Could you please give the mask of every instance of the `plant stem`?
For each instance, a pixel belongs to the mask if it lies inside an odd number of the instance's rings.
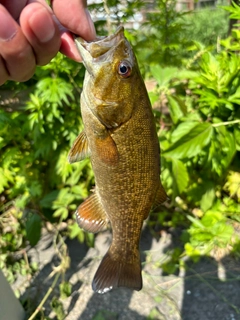
[[[107,23],[108,35],[111,34],[112,28],[111,17],[111,13],[106,0],[104,0],[103,3],[104,9],[107,15]]]
[[[35,317],[39,312],[42,308],[44,304],[52,292],[54,288],[56,285],[61,273],[59,271],[56,275],[54,280],[51,286],[48,290],[46,294],[34,312],[30,317],[28,320],[33,320]]]
[[[240,123],[240,120],[234,120],[232,121],[222,122],[214,124],[211,126],[216,127],[230,125],[238,123]]]

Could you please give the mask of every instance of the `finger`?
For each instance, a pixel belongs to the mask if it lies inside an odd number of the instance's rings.
[[[4,84],[9,78],[9,75],[5,67],[5,65],[3,60],[0,55],[0,85]]]
[[[20,16],[20,24],[23,32],[29,42],[33,48],[36,57],[36,61],[38,65],[44,65],[50,62],[51,59],[56,55],[60,48],[61,42],[59,29],[51,11],[39,2],[32,2],[24,8]]]
[[[4,61],[4,64],[7,71],[10,79],[17,81],[25,81],[29,79],[33,74],[35,69],[35,58],[32,50],[28,42],[24,36],[19,26],[13,19],[7,10],[0,4],[0,19],[1,23],[0,34],[0,55]]]
[[[19,17],[22,10],[26,4],[27,2],[27,0],[0,0],[0,4],[2,4],[4,6],[14,19],[15,20],[17,20]]]
[[[53,10],[61,24],[73,33],[78,35],[85,39],[85,40],[90,41],[94,40],[96,36],[94,25],[89,13],[86,7],[86,1],[82,0],[71,0],[71,2],[64,0],[52,0]]]
[[[68,57],[78,62],[80,62],[82,61],[82,57],[81,57],[79,52],[76,46],[74,41],[73,36],[70,32],[63,32],[61,36],[61,43],[60,52],[67,56]]]

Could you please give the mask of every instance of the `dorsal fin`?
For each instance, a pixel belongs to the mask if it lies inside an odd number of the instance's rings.
[[[86,231],[94,233],[98,232],[105,227],[108,222],[108,218],[104,209],[101,203],[97,194],[95,193],[94,193],[86,199],[78,208],[76,212],[76,216],[78,224],[78,225]]]
[[[85,158],[90,156],[90,152],[88,146],[88,141],[85,133],[84,131],[80,133],[75,140],[73,145],[68,155],[68,159],[69,163],[72,163],[80,161],[84,159]]]

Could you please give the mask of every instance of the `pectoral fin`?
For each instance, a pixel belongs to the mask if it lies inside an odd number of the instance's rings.
[[[86,157],[88,157],[90,156],[90,152],[88,146],[88,141],[85,132],[83,131],[84,132],[80,133],[74,142],[74,143],[68,155],[68,159],[69,163],[72,163],[77,162],[82,160]]]
[[[98,194],[94,193],[85,200],[78,208],[76,212],[76,216],[78,224],[80,227],[89,232],[95,233],[98,232],[105,227],[108,222],[108,219],[105,211],[99,199]]]
[[[117,164],[119,159],[119,155],[116,144],[115,143],[110,134],[106,131],[104,135],[98,136],[95,141],[95,145],[97,152],[98,156],[101,160],[103,162],[109,165],[115,165]]]

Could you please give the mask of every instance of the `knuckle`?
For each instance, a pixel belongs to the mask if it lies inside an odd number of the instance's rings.
[[[37,54],[36,55],[36,60],[37,65],[42,66],[46,65],[47,64],[55,57],[58,52],[59,48],[55,48],[53,49],[49,49],[47,52],[47,50],[44,52],[40,52]]]
[[[15,79],[14,79],[15,81],[24,82],[28,80],[33,76],[35,71],[35,67],[31,69],[24,72],[24,73],[17,75],[15,75]]]

